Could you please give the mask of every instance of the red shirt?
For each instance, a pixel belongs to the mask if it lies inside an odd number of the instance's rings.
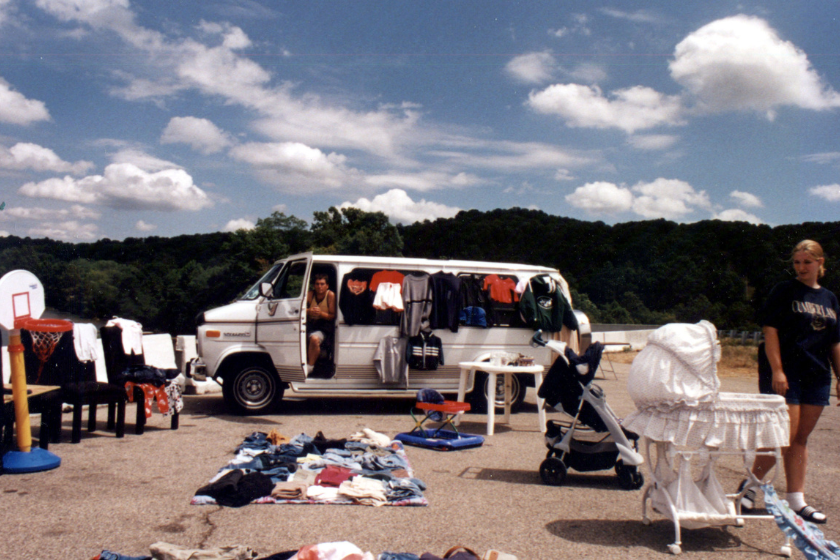
[[[483,286],[484,290],[489,290],[489,295],[492,300],[502,303],[512,303],[519,300],[519,295],[515,293],[516,284],[515,281],[509,278],[500,278],[497,274],[492,274],[485,277]]]

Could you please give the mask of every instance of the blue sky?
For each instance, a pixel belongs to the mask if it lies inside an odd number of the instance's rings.
[[[525,207],[563,216],[611,223],[662,218],[684,223],[713,218],[775,225],[840,219],[840,2],[650,2],[631,4],[626,2],[400,1],[260,1],[0,0],[0,187],[5,208],[0,213],[0,234],[80,241],[212,232],[247,228],[276,210],[310,221],[314,211],[345,205],[385,212],[395,224],[455,215],[459,210]]]

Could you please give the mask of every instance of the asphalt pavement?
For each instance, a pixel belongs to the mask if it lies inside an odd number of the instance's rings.
[[[674,540],[674,523],[654,513],[650,527],[642,524],[641,504],[642,490],[622,491],[612,470],[582,475],[571,471],[563,487],[549,487],[540,482],[539,467],[547,452],[539,429],[533,388],[529,390],[525,411],[512,415],[509,426],[497,421],[495,433],[479,448],[449,452],[405,447],[416,476],[426,482],[428,507],[383,507],[311,505],[251,505],[241,508],[190,505],[190,499],[232,456],[237,445],[250,433],[274,429],[287,436],[321,431],[329,438],[341,438],[367,427],[392,437],[411,428],[411,399],[287,398],[278,414],[254,417],[228,416],[220,395],[187,396],[178,431],[169,430],[169,421],[155,412],[142,436],[133,435],[134,404],[128,405],[126,438],[118,439],[104,429],[105,413],[100,411],[100,430],[91,434],[84,430],[81,444],[70,444],[70,414],[64,414],[63,443],[49,446],[63,460],[59,469],[40,473],[0,476],[0,498],[4,515],[0,540],[0,559],[90,559],[105,549],[129,555],[147,554],[150,544],[160,541],[196,548],[243,544],[265,555],[320,542],[349,541],[375,555],[384,551],[442,554],[453,545],[465,545],[481,553],[491,548],[514,554],[521,560],[569,558],[658,558],[670,556],[666,546]],[[826,537],[840,542],[840,490],[837,459],[840,410],[835,406],[827,408],[810,441],[810,461],[807,499],[827,514]],[[768,558],[779,553],[783,535],[772,521],[753,521],[741,527],[682,530],[683,554],[686,558]],[[606,391],[608,402],[620,417],[635,409],[626,392],[627,364],[615,364],[618,377],[596,381]],[[733,491],[742,477],[743,463],[729,458],[716,471],[725,488]],[[486,434],[486,415],[468,413],[460,425],[463,432]],[[723,377],[725,391],[755,392],[755,380]],[[32,423],[37,438],[38,421]],[[785,491],[782,479],[776,488]]]

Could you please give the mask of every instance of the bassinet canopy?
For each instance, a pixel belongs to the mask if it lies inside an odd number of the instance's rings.
[[[789,441],[789,418],[784,398],[776,395],[721,393],[716,364],[721,359],[715,326],[706,320],[695,324],[667,324],[650,334],[646,346],[632,362],[627,388],[638,410],[624,419],[623,427],[651,440],[672,443],[679,446],[745,450],[763,448],[786,447]]]

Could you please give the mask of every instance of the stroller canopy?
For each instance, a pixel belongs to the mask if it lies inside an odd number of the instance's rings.
[[[646,346],[632,362],[628,382],[628,390],[638,410],[624,419],[623,427],[651,440],[691,447],[703,446],[744,450],[787,446],[789,438],[789,418],[784,398],[776,395],[721,393],[716,368],[720,353],[715,326],[706,320],[695,324],[669,324],[659,328],[650,335]]]

